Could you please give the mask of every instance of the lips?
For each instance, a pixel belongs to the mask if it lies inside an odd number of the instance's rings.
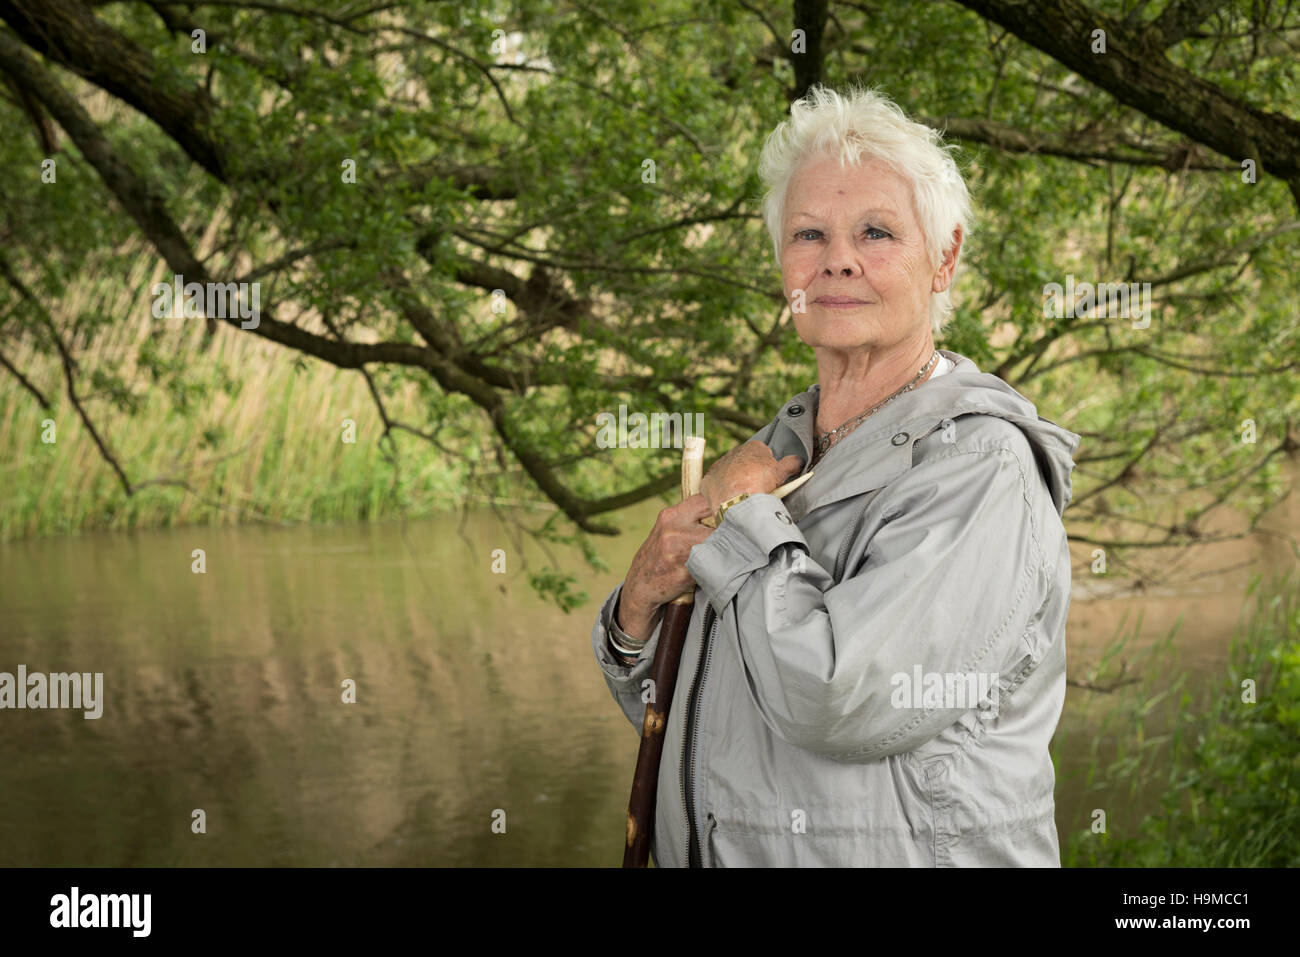
[[[815,302],[823,304],[832,305],[866,304],[866,301],[851,297],[835,296],[818,297]]]

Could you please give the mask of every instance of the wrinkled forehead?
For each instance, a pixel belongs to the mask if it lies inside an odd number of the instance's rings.
[[[872,213],[891,216],[896,219],[911,218],[914,214],[913,190],[909,180],[888,163],[875,157],[865,156],[857,163],[843,163],[839,157],[828,155],[815,155],[799,165],[791,179],[786,199],[785,220],[792,221],[804,218],[852,217]]]

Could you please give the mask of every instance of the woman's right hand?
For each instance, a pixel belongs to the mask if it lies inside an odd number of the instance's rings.
[[[627,573],[620,596],[617,618],[619,627],[631,638],[648,639],[661,606],[694,587],[696,583],[685,567],[691,548],[705,540],[713,530],[699,523],[711,514],[708,501],[703,494],[696,494],[678,504],[661,510],[649,535],[636,554]]]

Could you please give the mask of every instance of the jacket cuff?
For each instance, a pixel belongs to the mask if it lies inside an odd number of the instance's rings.
[[[809,551],[809,545],[781,500],[770,494],[755,494],[727,510],[722,522],[704,542],[691,548],[686,567],[715,609],[721,609],[736,593],[750,574],[768,565],[773,552],[784,544],[796,544]]]
[[[620,599],[623,583],[620,583],[604,602],[592,632],[592,645],[597,662],[605,673],[612,678],[625,679],[639,672],[649,672],[654,656],[662,621],[662,615],[633,665],[625,665],[616,657],[608,642],[608,636],[615,627],[614,612]]]

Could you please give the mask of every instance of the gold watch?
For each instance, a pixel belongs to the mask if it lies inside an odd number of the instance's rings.
[[[726,511],[740,502],[750,497],[751,493],[743,492],[726,501],[719,506],[716,513],[714,528],[720,526]]]

